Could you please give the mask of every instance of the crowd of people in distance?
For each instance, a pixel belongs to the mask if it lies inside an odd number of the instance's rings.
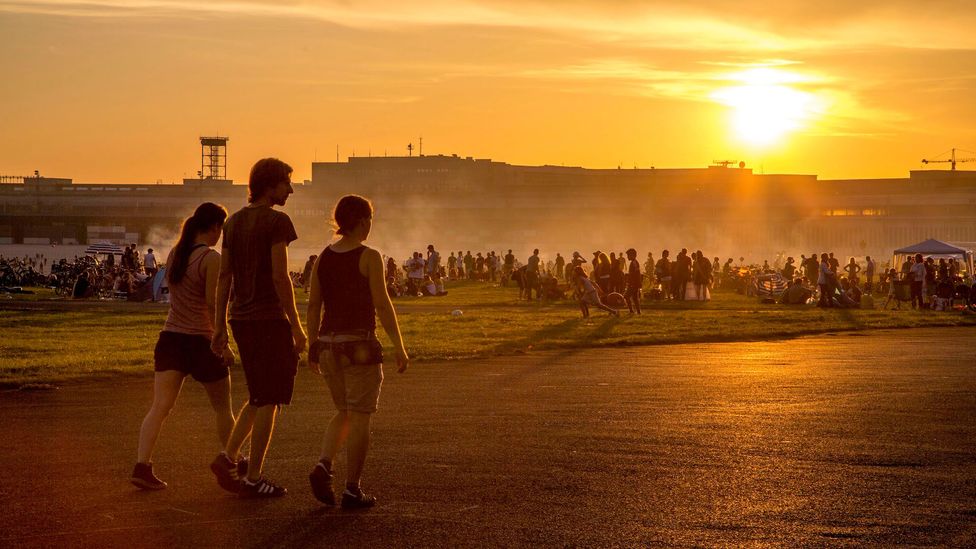
[[[22,287],[52,287],[59,296],[81,298],[123,299],[133,301],[153,300],[152,281],[160,266],[151,247],[141,256],[135,244],[125,247],[117,262],[115,254],[110,253],[75,256],[72,260],[64,259],[49,261],[42,252],[31,256],[9,258],[0,256],[0,292],[15,293],[30,293]]]
[[[721,262],[718,256],[710,259],[700,250],[689,253],[684,247],[672,258],[670,250],[664,249],[657,260],[651,251],[639,262],[634,249],[621,253],[594,251],[589,262],[577,251],[567,259],[560,253],[545,261],[536,249],[523,263],[510,250],[501,255],[494,251],[451,251],[445,260],[432,243],[424,252],[414,252],[403,262],[383,255],[387,291],[390,296],[447,296],[446,282],[465,280],[517,287],[519,300],[561,300],[575,297],[586,317],[589,307],[608,303],[640,315],[640,301],[710,301],[712,292],[719,288],[784,304],[796,305],[813,304],[825,308],[874,308],[875,298],[885,298],[882,308],[900,310],[903,302],[918,310],[948,310],[968,303],[972,290],[971,275],[964,277],[961,263],[957,258],[910,257],[900,266],[879,265],[869,255],[861,262],[852,257],[844,264],[831,252],[804,254],[797,260],[780,253],[771,266],[767,259],[760,264],[746,264],[742,257]],[[48,286],[65,296],[142,301],[155,298],[151,281],[162,266],[151,247],[142,255],[134,244],[125,247],[117,262],[114,254],[103,254],[103,260],[88,255],[49,263],[42,253],[24,257],[0,258],[0,291],[11,293],[29,286]],[[311,255],[301,272],[290,272],[292,285],[309,291],[312,267],[318,256]],[[588,284],[581,279],[577,268],[581,267]]]
[[[830,252],[800,256],[800,261],[780,254],[771,266],[767,259],[760,264],[746,264],[742,257],[721,262],[719,257],[708,258],[701,250],[690,252],[685,247],[672,257],[670,250],[662,250],[658,259],[649,251],[641,262],[634,248],[622,253],[595,251],[589,261],[576,251],[567,260],[560,252],[552,259],[544,261],[537,248],[524,262],[517,259],[510,248],[503,256],[495,252],[452,251],[445,262],[433,245],[428,245],[426,254],[415,252],[399,265],[393,257],[385,257],[387,289],[390,297],[446,295],[445,281],[471,280],[502,285],[517,284],[519,300],[558,300],[573,298],[579,301],[582,315],[588,318],[590,306],[614,312],[625,307],[633,314],[641,314],[641,301],[710,301],[715,290],[720,289],[763,298],[765,302],[795,305],[814,305],[827,308],[873,308],[875,297],[888,296],[883,308],[892,305],[899,310],[902,301],[911,301],[914,308],[943,310],[966,303],[971,285],[961,276],[960,262],[955,258],[908,260],[899,272],[886,265],[881,267],[868,255],[861,264],[853,257],[843,264]]]
[[[135,244],[125,247],[120,259],[116,262],[116,254],[108,253],[104,254],[104,260],[99,261],[96,256],[86,256],[76,257],[73,261],[61,260],[52,266],[53,285],[60,294],[80,299],[94,297],[132,301],[150,301],[155,298],[153,286],[154,277],[162,266],[157,260],[153,249],[149,248],[145,254],[140,254]]]

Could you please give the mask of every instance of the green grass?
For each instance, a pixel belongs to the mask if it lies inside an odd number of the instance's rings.
[[[976,325],[976,315],[956,313],[866,310],[823,310],[815,308],[760,304],[756,299],[718,291],[711,302],[645,303],[644,315],[615,318],[593,309],[589,320],[582,320],[576,302],[541,303],[517,301],[515,289],[465,282],[449,287],[450,295],[436,298],[401,298],[394,301],[409,353],[414,360],[457,359],[523,353],[538,350],[627,345],[773,339],[828,332],[873,329]],[[111,375],[152,371],[153,346],[167,314],[162,304],[107,301],[75,301],[60,299],[42,289],[35,294],[0,300],[0,386],[13,387]],[[304,317],[305,294],[299,289],[299,309]],[[464,311],[462,316],[452,316],[453,309]]]

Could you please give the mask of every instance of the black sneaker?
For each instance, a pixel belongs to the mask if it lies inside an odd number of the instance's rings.
[[[361,491],[353,493],[347,487],[342,494],[341,507],[345,509],[363,509],[373,507],[376,503],[376,498]]]
[[[336,496],[333,487],[333,480],[334,476],[332,472],[326,469],[322,463],[318,463],[309,476],[309,480],[313,494],[317,500],[326,505],[335,506],[337,503]]]
[[[224,454],[219,454],[210,465],[211,472],[213,472],[220,487],[229,492],[234,493],[238,493],[240,489],[240,483],[236,473],[236,469],[237,465],[233,462]]]
[[[242,479],[246,477],[248,470],[249,463],[245,457],[241,456],[237,462],[236,469],[238,478]]]
[[[287,489],[277,485],[265,478],[262,478],[252,485],[247,479],[241,481],[238,495],[242,498],[267,498],[280,497],[287,494]]]
[[[134,468],[130,481],[139,488],[145,490],[161,490],[167,488],[167,483],[156,477],[152,469],[152,464],[137,463]]]

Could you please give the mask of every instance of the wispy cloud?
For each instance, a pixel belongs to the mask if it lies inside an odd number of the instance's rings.
[[[971,32],[976,12],[963,9],[947,14],[926,5],[871,3],[856,10],[835,9],[828,24],[811,26],[802,24],[809,16],[823,18],[821,7],[802,7],[807,3],[759,12],[754,10],[761,2],[744,2],[743,13],[764,13],[764,17],[750,19],[729,11],[723,2],[708,2],[692,7],[682,2],[570,2],[564,6],[538,0],[521,2],[458,0],[418,0],[412,3],[369,0],[354,2],[322,0],[311,2],[145,0],[0,0],[0,12],[82,17],[276,17],[328,22],[356,28],[402,28],[409,25],[510,27],[567,34],[583,39],[639,47],[688,50],[796,51],[831,48],[895,47],[929,49],[976,49],[976,33]]]
[[[710,95],[716,88],[741,82],[746,73],[753,82],[767,70],[771,84],[788,84],[793,86],[822,87],[836,79],[829,76],[807,70],[772,70],[771,68],[801,65],[799,61],[777,60],[766,62],[737,63],[723,62],[699,62],[689,70],[664,69],[629,59],[610,58],[593,60],[584,63],[565,66],[521,71],[518,76],[529,78],[599,82],[610,82],[617,86],[627,86],[635,95],[656,95],[682,99],[711,101]],[[693,67],[701,67],[698,71]]]

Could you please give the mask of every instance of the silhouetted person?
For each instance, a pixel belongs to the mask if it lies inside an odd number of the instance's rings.
[[[141,489],[159,490],[168,485],[154,475],[152,455],[164,421],[174,406],[186,377],[190,375],[203,385],[215,414],[217,435],[221,448],[226,445],[235,421],[231,405],[230,365],[235,357],[228,347],[223,350],[223,357],[210,350],[214,316],[214,298],[221,256],[211,248],[219,240],[227,211],[214,203],[204,203],[182,224],[180,236],[167,261],[167,275],[170,291],[170,304],[167,317],[154,349],[154,365],[153,402],[140,427],[137,461],[130,481]]]
[[[626,252],[629,263],[626,279],[625,301],[627,302],[630,313],[641,314],[641,290],[643,277],[641,271],[639,262],[637,260],[637,253],[635,249],[631,248]]]
[[[662,288],[662,292],[665,298],[671,299],[675,298],[672,273],[672,266],[669,257],[669,250],[663,250],[661,259],[659,259],[655,268],[655,273]]]
[[[866,280],[866,287],[869,292],[873,287],[873,281],[876,270],[876,265],[870,256],[866,256],[865,276]]]
[[[307,293],[309,290],[312,268],[317,257],[316,255],[310,255],[304,266],[302,276],[302,282],[303,288]]]
[[[215,353],[224,353],[228,345],[227,320],[231,288],[235,291],[229,313],[230,323],[239,351],[249,391],[248,403],[241,412],[224,452],[215,459],[211,467],[222,487],[229,488],[235,479],[235,465],[227,456],[237,456],[246,437],[251,436],[249,465],[246,478],[239,485],[239,496],[262,498],[283,496],[288,491],[262,475],[264,461],[279,407],[291,402],[299,354],[304,350],[307,338],[299,319],[288,269],[287,245],[298,237],[288,214],[275,210],[274,206],[283,206],[293,191],[290,178],[293,168],[276,158],[265,158],[257,162],[250,171],[248,205],[229,217],[224,226],[220,273],[217,290],[215,323],[212,347]]]
[[[822,253],[818,274],[818,278],[817,282],[819,287],[820,294],[818,306],[828,308],[833,307],[833,300],[832,296],[833,290],[833,286],[831,282],[832,274],[830,266],[829,257],[827,253]]]
[[[685,300],[687,285],[691,278],[692,264],[691,260],[686,249],[683,248],[676,257],[672,270],[673,284],[674,289],[673,294],[676,299]]]
[[[541,290],[539,285],[540,267],[539,249],[534,249],[533,254],[527,261],[525,274],[526,300],[532,300],[532,294],[533,288],[536,292],[536,298],[541,300]]]
[[[394,309],[384,285],[382,258],[378,251],[363,245],[372,228],[373,208],[367,199],[349,194],[338,201],[333,216],[340,239],[325,248],[315,268],[307,314],[309,333],[318,334],[314,352],[310,352],[309,369],[324,377],[337,412],[330,422],[324,435],[320,457],[309,477],[313,495],[321,502],[331,506],[337,504],[333,484],[333,462],[342,444],[346,444],[347,480],[341,498],[342,508],[367,508],[375,505],[376,499],[361,490],[360,481],[370,443],[370,416],[376,412],[383,378],[383,349],[375,334],[377,316],[394,346],[399,374],[406,371],[409,359],[405,350]]]

